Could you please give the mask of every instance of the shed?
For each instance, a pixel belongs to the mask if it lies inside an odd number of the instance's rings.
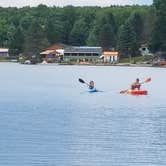
[[[0,48],[0,57],[9,57],[9,49],[7,48]]]
[[[119,55],[118,51],[103,51],[101,58],[103,58],[104,63],[118,63],[119,59]]]

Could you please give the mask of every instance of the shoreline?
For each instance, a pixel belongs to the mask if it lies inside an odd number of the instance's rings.
[[[72,66],[110,66],[125,67],[149,67],[162,68],[166,68],[166,65],[159,66],[151,64],[138,64],[122,63],[112,64],[96,63],[83,64],[75,63],[70,63],[72,64],[68,63],[50,63],[44,64],[39,63],[35,64],[21,64],[24,65],[57,65],[55,66],[60,65],[68,66],[66,65],[70,66],[74,65]],[[19,62],[13,61],[0,61],[0,63],[16,63],[20,64]]]
[[[82,66],[110,66],[125,67],[153,67],[162,68],[166,68],[166,64],[165,66],[155,66],[152,64],[131,64],[125,63],[111,64],[71,64],[64,63],[60,64],[57,65],[67,65],[71,66],[69,65]]]

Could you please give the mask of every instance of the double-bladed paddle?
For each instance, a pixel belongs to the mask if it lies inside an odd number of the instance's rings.
[[[84,81],[84,80],[80,78],[77,80],[81,83],[83,83],[89,86],[89,84]]]

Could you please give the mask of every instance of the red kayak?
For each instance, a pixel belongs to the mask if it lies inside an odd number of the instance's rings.
[[[147,95],[148,93],[148,91],[146,90],[128,90],[128,92],[127,93],[135,95]]]

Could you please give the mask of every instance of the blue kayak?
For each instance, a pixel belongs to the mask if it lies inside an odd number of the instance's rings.
[[[88,92],[97,92],[99,91],[95,88],[90,89],[89,87]]]

